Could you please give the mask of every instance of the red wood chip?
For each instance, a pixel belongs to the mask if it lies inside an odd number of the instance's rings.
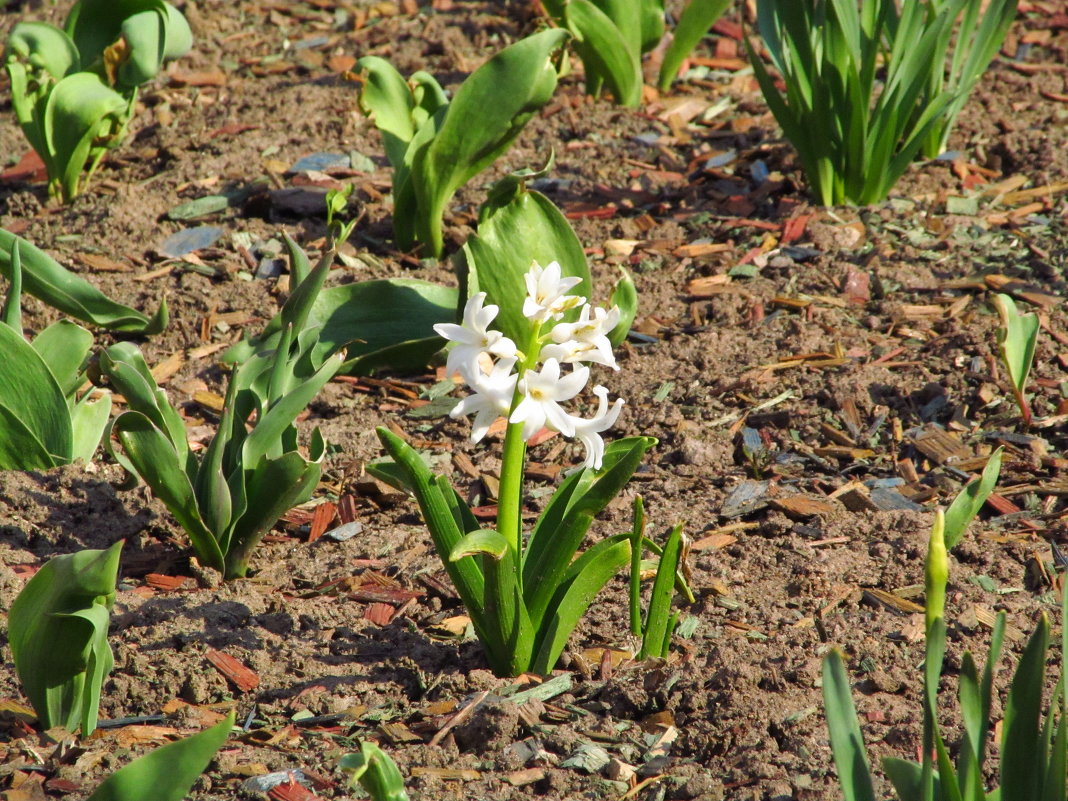
[[[150,573],[145,576],[145,583],[152,588],[166,592],[170,592],[180,589],[188,579],[188,577],[180,576],[171,576],[155,573]]]
[[[35,151],[31,150],[23,155],[18,163],[0,173],[0,183],[17,182],[33,182],[44,181],[47,177],[46,168],[40,156]]]
[[[343,496],[339,500],[337,510],[341,523],[346,524],[355,521],[358,516],[358,509],[356,503],[356,499],[354,495],[348,494]]]
[[[396,612],[394,607],[385,603],[376,602],[369,605],[363,615],[364,619],[374,623],[380,626],[385,626],[392,620]]]
[[[329,501],[325,501],[315,508],[310,527],[308,541],[309,543],[317,541],[327,529],[334,519],[337,511],[337,506],[333,503]]]
[[[801,238],[804,234],[809,221],[816,215],[812,214],[800,214],[787,220],[784,225],[781,240],[781,244],[787,244],[795,241]]]
[[[319,797],[309,790],[298,783],[290,781],[285,783],[277,785],[270,790],[267,795],[273,801],[319,801]]]
[[[258,687],[260,680],[257,674],[232,656],[213,649],[207,652],[206,657],[211,664],[240,690],[249,691]]]

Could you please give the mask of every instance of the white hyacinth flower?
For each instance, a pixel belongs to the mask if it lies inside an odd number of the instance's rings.
[[[608,388],[598,385],[592,390],[599,400],[597,413],[590,419],[571,417],[575,435],[586,448],[586,458],[583,464],[576,467],[572,471],[589,467],[601,469],[605,448],[604,442],[600,435],[614,425],[625,402],[623,398],[618,398],[610,407],[608,403]]]
[[[523,423],[522,440],[529,441],[542,427],[548,427],[567,436],[574,436],[574,419],[564,411],[559,402],[569,400],[579,393],[586,385],[589,375],[589,368],[581,367],[561,378],[559,361],[550,358],[545,363],[541,371],[527,370],[517,386],[522,398],[509,419],[509,423]]]
[[[525,276],[527,292],[523,307],[523,315],[534,322],[543,323],[550,319],[558,319],[564,312],[585,302],[584,297],[565,294],[571,289],[582,282],[580,277],[562,277],[562,271],[558,262],[554,261],[544,268],[534,262]]]
[[[475,392],[463,398],[450,412],[450,417],[455,418],[475,413],[472,427],[471,441],[478,442],[483,438],[494,421],[508,414],[515,391],[518,374],[512,372],[516,362],[516,357],[501,358],[486,375],[476,366],[474,375],[465,376],[465,380]]]
[[[571,323],[564,322],[556,324],[551,331],[552,344],[545,345],[540,354],[543,359],[554,358],[563,363],[585,362],[602,364],[619,370],[608,335],[618,323],[621,316],[617,306],[607,311],[600,307],[594,308],[587,304],[582,307],[578,321]],[[591,308],[593,316],[591,320]]]
[[[477,364],[479,356],[483,352],[506,359],[515,357],[517,349],[513,341],[497,330],[488,330],[488,326],[498,314],[500,308],[495,305],[482,306],[488,296],[483,291],[472,296],[466,303],[462,324],[440,323],[433,326],[436,333],[455,344],[447,356],[446,373],[450,377],[458,371],[466,382],[482,373]]]

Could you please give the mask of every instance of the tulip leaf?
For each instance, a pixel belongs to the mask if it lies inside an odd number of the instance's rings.
[[[180,801],[186,797],[195,781],[208,767],[216,752],[226,741],[234,725],[235,713],[231,712],[224,719],[214,726],[199,733],[155,749],[115,772],[99,785],[87,801],[142,801],[148,797],[156,801]]]
[[[844,801],[875,801],[876,797],[872,781],[870,768],[851,693],[851,687],[839,650],[831,649],[824,658],[822,674],[823,682],[824,705],[833,756],[843,793]],[[916,798],[918,795],[903,795],[902,798]]]
[[[350,773],[350,784],[359,784],[373,801],[410,801],[405,789],[403,778],[393,760],[373,742],[361,742],[360,751],[342,756],[338,763],[340,769]]]
[[[85,550],[52,558],[31,578],[12,604],[8,618],[9,639],[16,670],[26,694],[45,727],[62,726],[73,732],[80,726],[84,737],[95,730],[102,682],[114,664],[107,640],[109,611],[114,601],[116,580],[122,543],[118,542],[107,550]]]
[[[5,416],[18,421],[22,425],[17,429],[0,428],[0,443],[10,436],[16,439],[0,445],[0,451],[5,451],[17,460],[11,464],[0,463],[1,469],[41,469],[69,462],[73,444],[70,415],[65,395],[48,366],[34,348],[17,332],[5,324],[0,324],[0,353],[4,354],[4,380],[0,382],[0,406],[5,412]],[[31,432],[51,461],[46,464],[39,463],[40,450],[31,448],[21,455],[15,442],[27,444],[26,433]],[[28,459],[27,463],[20,462],[22,458]]]
[[[110,299],[89,283],[60,265],[43,251],[8,231],[0,229],[0,275],[9,280],[13,279],[12,254],[17,242],[21,258],[22,289],[63,313],[80,320],[115,331],[149,335],[159,333],[166,327],[169,317],[166,304],[162,303],[154,316],[150,319],[140,312]]]
[[[1004,294],[994,294],[993,301],[1001,319],[1002,326],[997,333],[999,352],[1013,384],[1020,393],[1026,389],[1027,380],[1034,359],[1037,336],[1040,325],[1037,315],[1033,313],[1020,314],[1011,296]]]
[[[89,331],[67,320],[60,320],[41,331],[32,341],[32,346],[53,374],[64,396],[72,396],[84,382],[85,365],[93,343],[93,336]]]
[[[55,163],[61,170],[59,176],[49,176],[60,183],[65,199],[72,198],[78,194],[83,170],[87,170],[90,175],[107,147],[114,145],[122,135],[129,112],[129,102],[94,73],[80,72],[68,76],[55,85],[49,96],[45,107],[43,124],[45,143]]]
[[[623,342],[629,332],[637,313],[638,305],[638,297],[636,287],[630,274],[626,269],[621,267],[622,276],[617,282],[613,290],[610,302],[611,306],[619,307],[620,317],[619,321],[613,330],[609,332],[608,337],[613,346],[617,346]]]
[[[575,35],[574,46],[581,57],[587,72],[587,92],[597,95],[602,84],[606,86],[618,104],[627,107],[637,107],[640,103],[643,84],[639,56],[632,42],[628,41],[609,16],[589,0],[570,0],[564,10],[567,28]]]
[[[361,374],[378,367],[400,370],[423,369],[432,354],[442,347],[443,342],[433,331],[434,324],[453,320],[457,304],[456,289],[416,279],[380,279],[324,289],[315,298],[308,312],[307,326],[321,326],[314,355],[321,360],[345,347],[347,359],[339,370],[343,374]],[[279,334],[277,317],[266,326],[267,338],[240,342],[222,355],[225,362],[240,362],[248,359],[257,348],[272,346]]]

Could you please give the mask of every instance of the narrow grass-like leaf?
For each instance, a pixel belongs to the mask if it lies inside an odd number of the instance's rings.
[[[851,689],[840,652],[833,649],[826,656],[822,665],[824,703],[833,755],[845,801],[875,801],[876,797],[871,777],[871,771],[851,694]],[[901,796],[906,799],[915,796]]]
[[[208,767],[216,752],[226,741],[234,725],[235,713],[231,712],[226,718],[214,726],[199,733],[158,748],[139,758],[114,773],[98,786],[87,801],[145,801],[148,797],[154,801],[180,801],[186,797],[195,781]]]
[[[593,480],[578,493],[578,482],[568,485],[568,498],[564,510],[553,504],[552,514],[547,510],[539,519],[528,541],[523,567],[523,587],[533,627],[537,630],[542,629],[542,619],[549,607],[552,594],[560,584],[593,519],[625,486],[647,450],[658,442],[652,437],[632,437],[614,441],[607,446],[601,471],[588,470]]]
[[[656,575],[651,593],[643,631],[642,645],[639,654],[639,659],[650,657],[665,657],[668,653],[672,631],[670,623],[676,575],[682,552],[682,525],[678,524],[672,529],[659,560]]]
[[[1049,620],[1043,613],[1020,658],[1007,698],[1002,729],[1000,782],[1001,790],[1001,801],[1030,801],[1036,798],[1045,772],[1046,754],[1040,746],[1040,723],[1045,662],[1049,636]]]
[[[724,12],[731,5],[731,0],[691,0],[683,11],[673,32],[673,38],[664,54],[659,75],[658,87],[661,92],[668,91],[683,62]]]

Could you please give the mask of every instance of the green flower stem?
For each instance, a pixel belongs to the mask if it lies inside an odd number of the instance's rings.
[[[526,444],[522,436],[523,423],[508,423],[504,441],[500,484],[498,498],[497,530],[505,539],[516,556],[517,564],[522,565],[522,538],[521,513]],[[535,321],[518,371],[520,381],[526,371],[536,365],[540,349],[541,324]],[[517,386],[509,411],[509,417],[523,398]]]

